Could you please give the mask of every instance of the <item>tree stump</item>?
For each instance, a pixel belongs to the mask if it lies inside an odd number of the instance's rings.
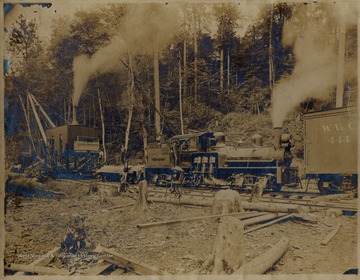
[[[212,214],[224,214],[236,212],[240,212],[243,210],[241,204],[240,196],[238,192],[233,190],[222,190],[218,192],[217,192],[214,198],[214,200],[212,206]]]
[[[243,224],[239,219],[232,217],[223,217],[220,221],[212,253],[206,261],[200,270],[200,273],[213,274],[231,274],[235,271],[239,269],[244,262],[244,228]]]
[[[252,190],[251,195],[249,201],[252,202],[258,202],[263,193],[264,187],[265,189],[267,182],[267,180],[264,176],[263,178],[259,178]]]
[[[146,180],[142,180],[139,184],[139,188],[138,199],[136,204],[134,208],[134,210],[139,211],[143,211],[148,209],[147,200],[147,191],[148,185]]]

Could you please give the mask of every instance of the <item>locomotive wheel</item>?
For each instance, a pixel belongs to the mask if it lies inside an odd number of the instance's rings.
[[[280,184],[275,184],[274,189],[275,192],[279,192],[282,188],[282,185]]]

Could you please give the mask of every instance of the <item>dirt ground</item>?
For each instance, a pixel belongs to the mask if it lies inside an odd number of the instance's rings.
[[[142,229],[138,229],[135,225],[143,223],[210,215],[210,208],[159,203],[150,203],[148,210],[142,212],[134,211],[132,206],[107,210],[108,208],[135,203],[135,199],[130,195],[114,196],[96,193],[89,193],[89,183],[80,184],[62,181],[54,181],[47,184],[47,190],[63,192],[64,196],[60,198],[29,198],[21,197],[16,204],[9,199],[6,204],[5,227],[6,232],[5,263],[29,264],[55,247],[59,247],[67,233],[69,223],[78,215],[85,215],[86,245],[83,256],[75,256],[67,255],[56,257],[48,267],[60,268],[75,271],[75,276],[85,273],[89,266],[99,261],[99,257],[93,253],[98,244],[116,251],[132,259],[136,259],[171,274],[195,273],[211,253],[218,225],[218,219],[210,219]],[[357,267],[357,215],[351,216],[327,217],[324,211],[312,213],[319,218],[319,222],[314,224],[295,219],[290,219],[250,233],[245,235],[245,258],[249,261],[265,252],[283,236],[290,238],[290,247],[281,259],[267,274],[341,274],[349,269]],[[339,222],[341,223],[340,232],[325,246],[320,244],[321,240],[332,231]]]

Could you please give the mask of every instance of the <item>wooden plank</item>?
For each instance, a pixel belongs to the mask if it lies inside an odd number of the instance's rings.
[[[114,264],[103,262],[101,262],[96,264],[91,267],[86,271],[85,271],[84,275],[98,275],[100,274],[107,269],[113,265]]]
[[[59,247],[55,247],[43,256],[43,257],[36,260],[29,265],[34,266],[44,266],[44,267],[50,263],[52,261],[56,254],[58,254],[61,250],[61,248]],[[25,273],[21,271],[15,273],[15,275],[25,275]]]
[[[259,216],[267,214],[263,212],[237,212],[235,213],[219,214],[206,216],[196,217],[184,219],[170,220],[166,221],[154,222],[150,223],[138,224],[135,226],[138,228],[146,228],[160,226],[179,223],[186,222],[196,221],[205,219],[209,219],[222,217],[227,216],[241,216],[240,219],[244,219]]]
[[[321,245],[327,245],[338,232],[341,226],[341,223],[338,223],[334,230],[329,234],[321,241]]]
[[[158,268],[145,264],[140,261],[128,258],[121,254],[111,249],[106,248],[100,245],[98,245],[95,250],[95,252],[100,253],[105,253],[110,255],[112,256],[106,257],[102,257],[102,259],[125,268],[127,268],[137,274],[142,275],[163,275],[163,273],[162,272],[158,270]]]
[[[247,263],[240,267],[241,268],[234,272],[234,274],[263,274],[267,271],[284,255],[287,250],[289,246],[289,239],[284,237],[274,245],[271,249],[267,251],[263,254]]]
[[[40,266],[28,265],[21,264],[11,263],[4,268],[15,271],[21,271],[26,272],[43,274],[48,275],[70,275],[72,274],[68,271],[63,269],[58,269],[47,267]]]
[[[281,217],[272,221],[252,228],[244,231],[245,234],[250,232],[255,231],[262,228],[266,227],[281,221],[285,219],[290,218],[294,215],[292,214],[287,214],[289,215],[284,215]]]

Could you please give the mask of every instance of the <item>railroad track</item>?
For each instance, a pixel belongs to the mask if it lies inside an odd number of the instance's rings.
[[[318,192],[298,192],[300,191],[291,191],[265,192],[261,198],[262,203],[263,202],[285,204],[290,204],[302,206],[311,206],[329,208],[336,208],[347,209],[357,211],[357,203],[353,201],[348,201],[344,200],[328,202],[318,202],[312,201],[313,198],[324,196]],[[212,199],[217,191],[221,190],[221,188],[206,188],[202,187],[196,188],[189,188],[182,188],[182,197],[191,197],[207,199]],[[95,184],[100,187],[102,186],[109,187],[114,187],[119,185],[119,182],[104,182],[96,180],[81,180],[59,179],[59,181],[75,184],[89,184],[87,185]],[[164,187],[158,187],[153,185],[149,185],[148,189],[150,197],[157,196],[165,196],[167,189]],[[240,196],[245,200],[250,199],[250,193],[245,191],[246,192],[240,192]],[[135,185],[130,188],[136,189]]]

